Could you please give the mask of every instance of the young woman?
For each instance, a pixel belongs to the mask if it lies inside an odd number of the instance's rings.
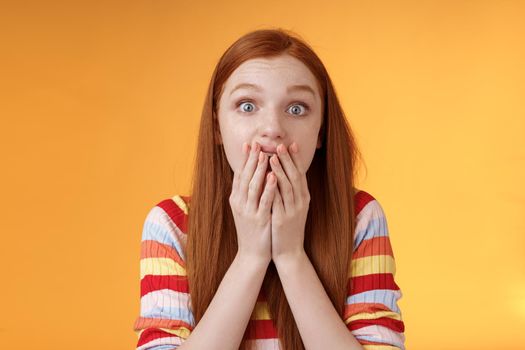
[[[143,229],[141,248],[141,312],[134,325],[138,338],[137,349],[176,349],[276,349],[289,350],[312,349],[405,349],[404,323],[397,303],[403,293],[394,281],[395,263],[382,205],[371,195],[354,187],[359,154],[354,138],[325,67],[310,46],[289,31],[267,29],[250,32],[233,43],[222,56],[212,76],[201,119],[191,196],[176,195],[160,202],[148,213]]]

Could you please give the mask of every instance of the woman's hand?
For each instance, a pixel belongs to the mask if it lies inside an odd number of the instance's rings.
[[[272,173],[268,174],[266,185],[261,189],[268,163],[266,154],[261,152],[259,144],[255,143],[251,147],[244,142],[242,151],[244,156],[240,169],[234,172],[232,190],[229,200],[233,215],[237,232],[238,244],[238,253],[248,258],[267,263],[271,261],[271,210],[276,188],[276,178]]]
[[[277,178],[278,188],[275,192],[272,205],[271,227],[272,245],[272,258],[275,264],[284,259],[293,259],[304,253],[304,233],[310,200],[310,196],[307,185],[306,175],[306,171],[300,162],[299,157],[296,156],[298,152],[297,144],[294,141],[287,152],[286,146],[282,144],[277,147],[277,155],[272,156],[270,160],[271,167]]]

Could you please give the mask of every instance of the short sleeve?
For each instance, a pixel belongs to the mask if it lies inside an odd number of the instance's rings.
[[[396,266],[390,241],[388,227],[384,212],[378,201],[366,192],[360,192],[357,202],[360,209],[358,214],[354,240],[354,250],[352,256],[350,278],[344,313],[344,322],[355,337],[366,350],[392,350],[405,349],[404,324],[398,302],[403,295],[395,280]]]
[[[184,252],[182,248],[185,241],[186,235],[181,229],[180,224],[184,216],[182,209],[173,200],[169,199],[158,204],[150,210],[144,222],[141,241],[140,256],[140,315],[136,318],[133,328],[138,337],[136,350],[161,350],[176,349],[189,337],[194,325],[194,321],[190,306],[190,300],[187,277],[184,260]]]

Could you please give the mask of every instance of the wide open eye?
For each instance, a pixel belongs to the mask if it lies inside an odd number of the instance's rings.
[[[292,114],[297,115],[302,115],[306,114],[309,110],[309,106],[303,103],[294,103],[290,108],[289,110],[292,110]],[[297,106],[303,107],[301,108],[305,111],[301,114],[301,110],[302,109]],[[297,112],[299,113],[296,113]]]
[[[241,106],[241,111],[249,113],[249,112],[253,112],[254,108],[254,106],[252,102],[248,101],[240,101],[237,106]],[[243,107],[243,105],[248,107]]]
[[[308,105],[306,103],[302,102],[294,102],[290,107],[288,110],[291,111],[292,114],[296,116],[301,116],[306,114],[310,109]],[[241,112],[246,113],[250,113],[254,111],[255,107],[254,103],[250,100],[242,100],[237,103],[236,107],[241,107]],[[302,109],[302,114],[301,112]]]

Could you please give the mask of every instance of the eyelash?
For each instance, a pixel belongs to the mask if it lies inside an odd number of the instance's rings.
[[[309,105],[303,102],[299,101],[295,101],[294,103],[293,101],[291,106],[296,105],[300,105],[304,107],[305,108],[305,112],[303,115],[309,112],[310,110],[310,109]],[[242,100],[241,99],[238,103],[237,101],[236,108],[237,108],[242,104],[246,102],[248,102],[253,103],[254,101],[250,99],[246,99]],[[252,113],[250,112],[242,111],[242,113]],[[302,115],[294,114],[296,116],[300,116]]]

